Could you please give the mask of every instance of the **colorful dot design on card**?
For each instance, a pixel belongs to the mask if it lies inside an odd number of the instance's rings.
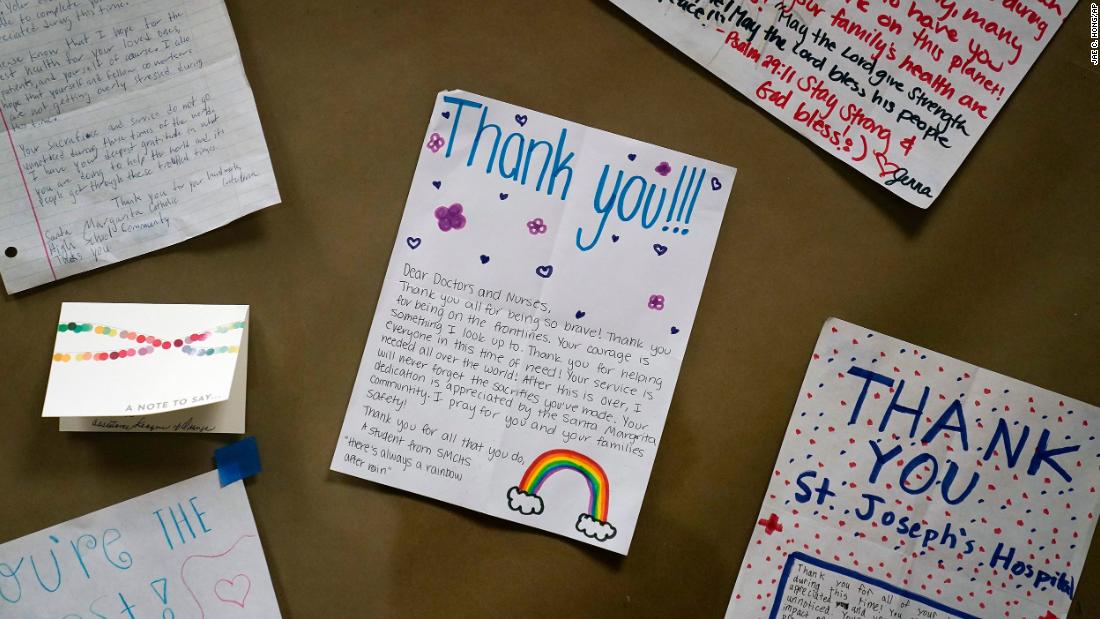
[[[93,361],[109,361],[148,356],[156,352],[177,349],[184,354],[197,357],[207,357],[219,354],[235,354],[239,352],[239,345],[206,346],[202,344],[215,334],[222,334],[244,329],[247,323],[240,321],[217,326],[212,329],[178,338],[160,338],[135,331],[100,324],[71,322],[59,324],[57,328],[58,333],[87,333],[131,342],[135,345],[109,351],[59,352],[53,354],[53,362],[58,363]]]
[[[575,528],[586,536],[602,542],[615,536],[616,530],[607,520],[610,498],[610,482],[602,467],[592,458],[573,450],[557,449],[545,452],[536,458],[525,472],[519,484],[509,489],[508,494],[509,508],[526,515],[541,514],[545,508],[539,493],[542,487],[551,477],[562,471],[571,471],[579,474],[585,479],[589,492],[588,510],[578,516]]]

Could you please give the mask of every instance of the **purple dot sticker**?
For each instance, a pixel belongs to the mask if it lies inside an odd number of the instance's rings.
[[[535,271],[538,276],[545,279],[551,277],[555,268],[551,265],[542,265],[537,267],[536,267]]]
[[[439,133],[432,133],[425,147],[435,153],[437,153],[445,145],[445,141]]]
[[[546,234],[548,227],[542,218],[536,218],[527,222],[527,227],[530,234],[533,235]]]
[[[463,213],[463,205],[456,203],[449,206],[441,206],[435,209],[434,214],[439,229],[444,232],[452,230],[460,230],[466,226],[466,219]]]
[[[656,166],[655,170],[659,175],[663,176],[667,176],[671,171],[671,165],[666,161],[662,161]]]
[[[409,236],[411,237],[407,237],[406,242],[409,247],[414,250],[418,248],[421,244],[421,238],[415,237]]]

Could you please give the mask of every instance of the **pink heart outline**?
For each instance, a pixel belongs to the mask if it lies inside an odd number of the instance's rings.
[[[215,597],[222,602],[233,604],[243,609],[247,598],[251,589],[251,580],[246,574],[240,573],[229,579],[219,579],[215,584],[214,589]],[[233,589],[237,588],[236,581],[241,578],[244,579],[246,586],[244,593],[239,600],[223,597],[219,591],[219,587],[223,582]]]

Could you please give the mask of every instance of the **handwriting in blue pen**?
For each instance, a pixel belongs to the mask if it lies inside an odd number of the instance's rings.
[[[564,156],[568,131],[565,127],[561,129],[556,146],[550,141],[529,138],[519,131],[514,131],[505,136],[501,126],[487,121],[489,108],[482,103],[461,97],[443,96],[444,103],[454,104],[456,108],[451,119],[452,124],[445,154],[447,158],[451,157],[463,110],[468,107],[474,110],[482,109],[477,129],[466,163],[467,167],[472,167],[481,152],[486,155],[485,174],[497,174],[502,178],[527,186],[532,179],[531,164],[538,154],[542,153],[542,159],[535,186],[535,191],[542,191],[545,183],[547,195],[554,195],[556,187],[560,187],[560,200],[566,199],[573,177],[573,168],[569,165],[576,153],[571,150]]]
[[[65,540],[55,534],[47,534],[41,545],[32,552],[16,557],[0,557],[0,610],[9,605],[36,607],[37,600],[52,597],[68,600],[74,598],[77,592],[71,591],[74,582],[100,582],[109,587],[113,578],[130,570],[135,560],[123,539],[123,533],[119,528],[109,527],[96,534],[84,531]],[[199,506],[199,497],[193,497],[156,509],[150,513],[151,523],[161,534],[167,550],[171,552],[211,532],[208,514]],[[136,619],[140,613],[135,611],[142,598],[148,603],[148,591],[138,597],[133,589],[125,592],[119,590],[99,591],[94,599],[84,602],[87,610],[64,615],[62,619],[79,619],[83,617],[122,617]],[[148,586],[158,602],[155,615],[164,619],[174,618],[176,613],[169,607],[168,578],[160,577],[139,585],[138,592]]]
[[[488,104],[459,96],[445,95],[443,101],[450,127],[444,155],[448,158],[456,154],[455,145],[464,111],[480,110],[474,127],[470,114],[466,114],[473,136],[464,164],[469,168],[483,164],[486,173],[565,201],[573,184],[575,152],[568,146],[569,130],[562,127],[555,140],[539,139],[516,129],[509,132],[500,125],[489,121],[490,111]],[[598,245],[612,216],[621,223],[637,221],[643,230],[654,229],[676,235],[688,235],[693,212],[707,172],[705,168],[682,166],[674,186],[666,186],[659,181],[635,174],[628,177],[623,169],[612,170],[612,164],[602,165],[602,172],[592,202],[596,219],[591,228],[577,227],[575,246],[584,253]],[[667,177],[673,168],[663,161],[654,172]],[[520,128],[528,126],[524,115]],[[720,187],[719,181],[713,180],[715,187]]]
[[[853,364],[845,375],[863,381],[847,422],[849,426],[865,423],[883,436],[867,442],[871,457],[866,459],[869,485],[884,484],[914,497],[925,496],[953,507],[972,499],[972,493],[979,485],[982,472],[965,465],[972,450],[978,451],[977,466],[991,461],[1000,469],[1040,479],[1047,485],[1059,480],[1072,485],[1074,476],[1061,460],[1081,450],[1079,442],[1060,443],[1049,428],[1041,428],[1037,437],[1030,424],[998,418],[992,430],[983,432],[988,436],[977,445],[971,443],[974,428],[968,420],[963,394],[953,400],[941,395],[946,404],[934,409],[929,406],[931,388],[911,380],[893,378]],[[852,512],[859,520],[920,542],[921,552],[935,548],[955,552],[957,559],[993,547],[972,539],[975,532],[955,523],[938,524],[910,514],[914,508],[897,509],[892,501],[871,491],[863,491],[858,498],[837,495],[847,484],[835,485],[831,479],[812,468],[796,476],[795,502],[833,507],[832,503],[857,504]],[[1017,549],[999,538],[986,563],[993,569],[1003,569],[1041,592],[1052,588],[1072,598],[1077,583],[1070,572],[1047,568],[1051,561],[1037,561],[1035,553],[1017,553]],[[957,461],[937,455],[949,450],[933,444],[954,438],[964,456]],[[890,390],[891,398],[885,406],[873,404],[867,397],[875,384]],[[855,469],[860,463],[853,459],[848,465]],[[906,450],[902,443],[908,441],[914,449]],[[985,429],[979,419],[975,428]],[[1065,435],[1063,441],[1072,441],[1071,435]]]
[[[691,167],[688,177],[688,165],[682,167],[666,211],[665,204],[669,189],[639,175],[632,176],[624,182],[625,171],[617,170],[614,187],[609,189],[608,179],[611,168],[611,164],[605,164],[593,201],[594,212],[601,217],[588,242],[584,241],[585,232],[583,227],[577,228],[576,245],[581,251],[589,251],[597,245],[603,235],[608,219],[614,213],[621,222],[629,222],[638,217],[641,228],[647,230],[655,228],[661,222],[661,231],[675,234],[688,235],[692,215],[707,170]],[[653,198],[658,188],[661,196],[655,205]],[[605,191],[610,193],[604,200]]]

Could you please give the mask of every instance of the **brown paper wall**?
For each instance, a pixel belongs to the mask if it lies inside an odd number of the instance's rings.
[[[0,541],[14,538],[211,469],[211,452],[229,437],[60,434],[56,422],[39,419],[61,301],[232,303],[252,304],[247,427],[259,439],[265,470],[248,488],[285,617],[718,617],[724,612],[817,332],[827,316],[836,316],[1094,404],[1100,404],[1100,203],[1097,199],[1100,72],[1088,62],[1088,3],[1078,6],[941,197],[928,213],[909,206],[803,140],[607,3],[583,0],[454,2],[230,0],[229,7],[278,176],[284,203],[180,246],[0,301],[0,321],[8,338],[1,347]],[[327,471],[436,91],[460,88],[735,166],[739,170],[633,545],[626,558]],[[1071,618],[1100,617],[1100,557],[1094,556],[1079,584]]]

